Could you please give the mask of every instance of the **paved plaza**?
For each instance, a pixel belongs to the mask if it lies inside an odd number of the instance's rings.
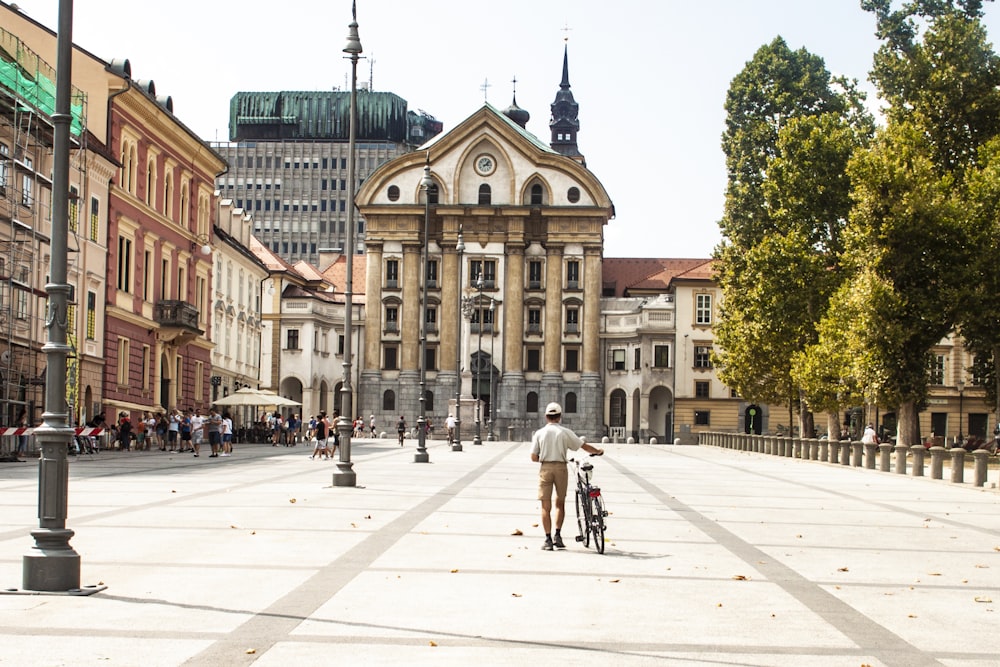
[[[231,459],[152,452],[107,452],[71,461],[69,529],[82,562],[81,584],[108,586],[91,596],[0,594],[0,665],[395,665],[510,665],[575,664],[712,666],[751,665],[992,666],[1000,664],[1000,496],[995,461],[984,488],[849,467],[710,447],[608,445],[605,458],[592,460],[610,512],[605,555],[574,542],[575,511],[567,511],[565,551],[543,552],[535,474],[527,443],[489,442],[454,453],[441,440],[429,443],[431,464],[413,464],[414,443],[364,439],[353,442],[357,488],[332,487],[333,462],[309,459],[304,447],[239,446]],[[37,522],[37,463],[5,463],[0,466],[0,588],[17,590]]]

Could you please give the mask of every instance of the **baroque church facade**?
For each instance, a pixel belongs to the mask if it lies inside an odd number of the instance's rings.
[[[603,228],[614,215],[612,200],[597,177],[587,168],[577,146],[578,108],[570,89],[567,57],[564,51],[562,80],[551,110],[551,141],[547,144],[524,129],[529,115],[515,103],[502,111],[487,103],[453,129],[412,152],[385,163],[368,177],[355,199],[366,224],[365,338],[358,404],[374,408],[383,421],[403,415],[412,426],[420,412],[421,355],[425,364],[425,412],[439,426],[459,399],[462,439],[470,440],[475,432],[505,440],[528,438],[543,420],[544,405],[555,400],[564,406],[564,423],[590,439],[606,433],[600,325]]]

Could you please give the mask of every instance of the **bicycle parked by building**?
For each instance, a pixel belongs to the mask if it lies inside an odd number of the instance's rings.
[[[569,459],[574,465],[577,483],[576,494],[576,510],[579,535],[576,536],[576,541],[583,542],[585,547],[590,547],[591,538],[598,553],[603,554],[605,549],[605,519],[607,515],[600,487],[592,484],[593,465],[588,461],[581,462],[573,458]]]

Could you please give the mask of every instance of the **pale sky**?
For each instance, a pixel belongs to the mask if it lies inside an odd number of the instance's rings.
[[[571,90],[580,106],[579,148],[615,203],[617,216],[605,228],[605,255],[611,257],[709,257],[720,238],[717,222],[722,215],[726,177],[720,142],[725,120],[723,105],[730,82],[760,46],[781,35],[793,50],[803,47],[823,58],[832,73],[858,79],[866,91],[873,90],[866,77],[876,48],[873,16],[861,10],[859,0],[463,0],[357,0],[359,32],[364,52],[358,68],[358,81],[373,80],[373,90],[393,92],[442,121],[446,132],[482,106],[484,81],[488,102],[503,110],[512,100],[512,79],[517,78],[517,104],[532,113],[526,129],[548,143],[549,109],[560,83],[563,46],[568,43]],[[162,3],[109,0],[74,0],[74,42],[104,60],[129,58],[134,79],[153,79],[158,95],[172,95],[175,115],[206,141],[228,141],[229,100],[238,91],[349,89],[349,62],[342,56],[351,17],[351,0],[174,0]],[[57,24],[58,0],[16,0],[23,12],[54,30]],[[1000,8],[987,1],[985,22],[994,41],[1000,33]]]

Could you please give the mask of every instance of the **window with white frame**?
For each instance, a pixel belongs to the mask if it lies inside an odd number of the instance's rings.
[[[712,294],[696,294],[696,306],[695,321],[697,325],[712,325]]]

